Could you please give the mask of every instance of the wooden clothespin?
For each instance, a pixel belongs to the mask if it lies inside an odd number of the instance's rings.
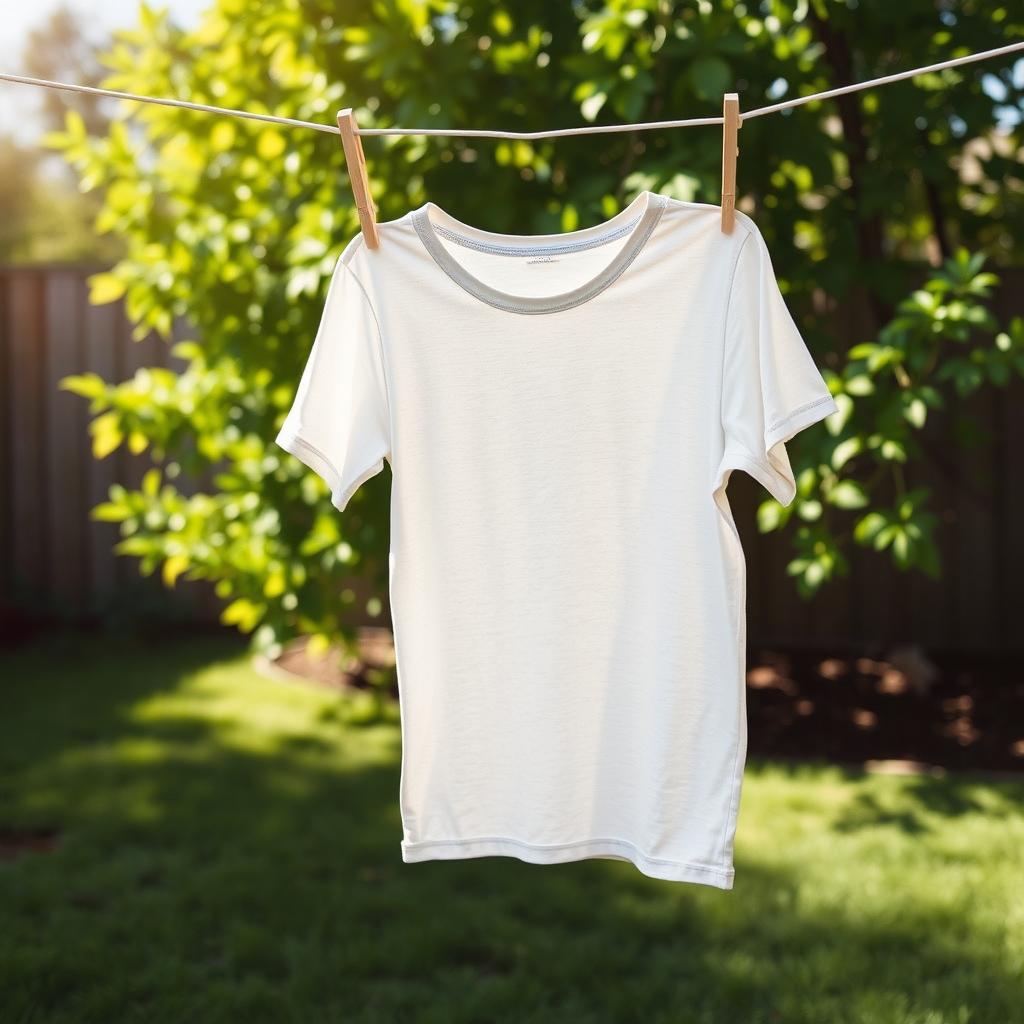
[[[372,249],[379,249],[379,238],[376,226],[376,206],[372,199],[361,139],[357,132],[357,124],[352,108],[344,108],[338,112],[337,119],[356,206],[363,235],[368,247]]]
[[[724,95],[723,106],[722,191],[721,218],[722,233],[731,234],[733,230],[736,193],[736,173],[738,149],[738,132],[740,125],[738,93],[728,93]]]

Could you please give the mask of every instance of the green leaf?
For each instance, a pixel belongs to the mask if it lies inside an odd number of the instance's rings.
[[[173,555],[165,560],[162,569],[162,576],[165,586],[173,588],[178,577],[187,570],[189,563],[188,558],[182,555]]]
[[[589,96],[582,102],[580,107],[582,116],[588,121],[594,121],[607,100],[607,94],[602,91],[598,91]]]
[[[68,136],[74,142],[79,142],[85,139],[87,133],[84,120],[80,112],[73,107],[69,107],[65,112],[65,128]]]
[[[853,532],[854,539],[857,543],[864,544],[870,542],[887,523],[886,517],[878,512],[869,512],[856,523]]]
[[[89,427],[93,438],[93,454],[96,459],[103,459],[119,447],[124,438],[120,423],[120,413],[112,410],[96,418]]]
[[[893,537],[892,546],[894,555],[898,565],[905,568],[908,564],[909,542],[905,529],[897,529]]]
[[[238,598],[225,608],[221,614],[221,621],[227,625],[236,625],[244,632],[251,632],[258,622],[263,612],[263,606],[256,604],[245,598]]]
[[[902,534],[902,529],[898,524],[888,523],[883,528],[876,533],[873,539],[874,546],[876,550],[883,550],[893,541],[895,537]]]
[[[804,579],[809,586],[816,588],[824,579],[826,574],[824,565],[819,561],[812,561],[807,567],[804,573]]]
[[[209,137],[211,147],[214,152],[225,152],[231,149],[236,139],[236,132],[235,125],[226,117],[215,121],[210,131]]]
[[[266,579],[264,585],[264,595],[269,598],[274,598],[279,596],[284,593],[287,587],[287,582],[284,573],[280,571],[276,571],[269,574]]]
[[[760,504],[757,511],[757,521],[759,532],[768,533],[778,528],[783,523],[785,510],[775,499],[768,499]]]
[[[854,456],[860,452],[863,448],[863,438],[860,436],[853,436],[842,441],[836,445],[831,458],[831,464],[834,469],[838,471]]]
[[[861,484],[853,480],[843,480],[833,487],[828,494],[828,501],[840,508],[847,509],[861,508],[868,504],[868,497]]]
[[[90,399],[96,399],[105,393],[107,384],[97,373],[89,372],[81,375],[72,375],[60,379],[58,386],[62,389]]]
[[[257,143],[257,153],[262,160],[273,160],[280,156],[286,149],[287,143],[283,134],[275,129],[267,129],[261,131]]]
[[[191,361],[201,358],[203,351],[202,346],[197,342],[193,340],[183,340],[173,344],[170,350],[173,355],[181,359]]]
[[[90,516],[93,520],[103,522],[120,522],[126,519],[131,514],[129,509],[121,503],[106,502],[95,506],[91,511]]]
[[[907,456],[904,446],[900,443],[892,439],[887,439],[880,445],[880,452],[883,458],[891,461],[906,462]]]
[[[873,393],[875,389],[874,383],[870,377],[865,374],[858,374],[845,381],[845,390],[850,394],[857,396],[867,395]]]
[[[330,645],[330,639],[324,633],[316,633],[309,636],[306,642],[305,650],[312,658],[321,658],[328,652]]]
[[[902,353],[897,349],[892,346],[878,346],[875,351],[867,360],[867,369],[873,374],[893,363],[897,363],[902,362]]]
[[[514,25],[512,18],[506,10],[499,8],[492,13],[491,20],[492,27],[497,34],[502,35],[507,35],[512,32]]]
[[[862,359],[870,356],[877,350],[878,346],[875,342],[868,342],[856,345],[849,349],[847,354],[850,359]]]
[[[927,414],[927,407],[924,401],[916,397],[910,400],[905,406],[903,410],[903,415],[911,424],[919,429],[924,426]]]
[[[835,436],[841,433],[853,413],[854,407],[854,401],[849,395],[840,392],[833,395],[837,407],[837,411],[827,416],[824,422],[828,433]]]
[[[124,295],[126,288],[125,283],[112,273],[107,272],[89,276],[88,281],[90,287],[89,302],[93,305],[99,305],[115,301]]]

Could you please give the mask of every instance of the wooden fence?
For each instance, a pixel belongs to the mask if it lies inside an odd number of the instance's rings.
[[[137,484],[149,462],[122,449],[98,462],[91,455],[88,402],[56,387],[60,377],[92,370],[109,380],[124,380],[142,366],[173,366],[168,346],[154,336],[135,343],[120,304],[89,306],[86,278],[103,267],[0,268],[0,606],[38,608],[72,617],[107,612],[120,606],[208,621],[216,619],[218,603],[208,586],[182,582],[170,593],[155,578],[141,579],[136,560],[111,553],[119,535],[116,525],[91,522],[88,509],[105,498],[110,483]],[[1024,563],[1024,482],[1019,455],[1024,438],[1024,386],[1017,380],[1009,389],[954,401],[948,414],[931,417],[925,433],[940,468],[926,472],[908,465],[910,483],[930,483],[936,488],[942,520],[941,545],[944,573],[939,581],[895,570],[886,556],[854,548],[850,578],[825,587],[811,603],[800,600],[784,569],[792,551],[789,536],[758,535],[753,516],[763,490],[743,473],[733,474],[729,494],[744,541],[748,576],[748,636],[752,642],[869,650],[904,641],[919,642],[932,652],[1007,654],[1024,650],[1024,631],[1019,627]],[[996,309],[1001,318],[1023,311],[1024,272],[1004,269]],[[834,311],[838,348],[855,339],[856,308]],[[953,444],[952,424],[960,417],[979,433],[980,443],[967,451]]]
[[[135,559],[115,555],[112,550],[120,535],[116,524],[91,521],[88,510],[106,498],[111,483],[137,486],[150,463],[145,454],[134,456],[123,446],[102,461],[92,458],[87,400],[57,387],[60,378],[93,370],[106,380],[123,381],[141,367],[176,365],[168,344],[154,335],[135,343],[121,303],[93,306],[88,301],[88,276],[107,267],[77,265],[0,269],[0,402],[2,406],[3,443],[0,458],[0,601],[9,606],[72,618],[126,611],[204,621],[216,619],[218,607],[209,585],[188,583],[167,591],[156,577],[142,578]]]

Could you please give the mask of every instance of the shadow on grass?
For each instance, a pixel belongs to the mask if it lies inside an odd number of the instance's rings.
[[[65,825],[64,841],[52,852],[0,866],[0,1020],[12,1021],[390,1022],[696,1022],[833,1022],[1010,1021],[1019,1006],[1019,981],[1000,957],[1004,936],[954,909],[892,895],[893,912],[878,915],[813,897],[798,867],[778,865],[752,851],[738,857],[734,891],[647,879],[630,865],[610,860],[541,867],[506,858],[402,864],[398,799],[400,736],[393,723],[348,732],[327,697],[308,710],[309,735],[281,730],[271,746],[246,746],[245,720],[211,696],[209,716],[140,719],[130,712],[141,702],[177,688],[190,672],[222,662],[245,683],[245,670],[229,666],[238,646],[205,644],[122,650],[121,658],[32,655],[47,666],[23,696],[11,687],[11,736],[4,735],[3,819],[53,817]],[[969,793],[946,780],[927,780],[918,793],[936,811],[954,816],[971,810]],[[260,706],[284,719],[291,710],[270,697]]]
[[[887,800],[870,791],[860,790],[831,822],[829,827],[838,832],[853,832],[882,825],[894,825],[912,836],[930,833],[952,820],[980,814],[990,817],[1007,817],[1024,812],[1024,777],[997,777],[984,773],[955,773],[947,775],[912,775],[899,777],[899,791]],[[750,757],[747,766],[770,764],[775,773],[794,780],[814,778],[817,772],[828,769],[850,783],[862,783],[872,775],[864,768],[831,765],[825,760],[791,761],[775,761]],[[999,792],[999,800],[986,799],[982,794]]]
[[[839,831],[852,831],[881,824],[897,825],[909,834],[920,834],[934,831],[934,826],[927,821],[925,812],[946,819],[951,819],[979,813],[995,814],[999,812],[987,807],[977,796],[978,782],[953,778],[940,779],[928,778],[916,778],[907,782],[902,797],[902,805],[899,809],[886,807],[874,794],[863,792],[857,794],[856,800],[831,827]],[[1012,793],[1017,787],[1006,786],[1007,793]]]

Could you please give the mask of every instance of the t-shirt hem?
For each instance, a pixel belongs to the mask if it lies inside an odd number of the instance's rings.
[[[609,858],[629,861],[645,875],[665,880],[704,884],[725,890],[732,890],[735,872],[731,866],[720,866],[650,857],[628,840],[600,838],[562,844],[544,845],[528,843],[508,837],[479,837],[468,839],[412,841],[403,840],[400,846],[404,863],[492,856],[510,856],[533,864],[555,864],[594,858]]]

